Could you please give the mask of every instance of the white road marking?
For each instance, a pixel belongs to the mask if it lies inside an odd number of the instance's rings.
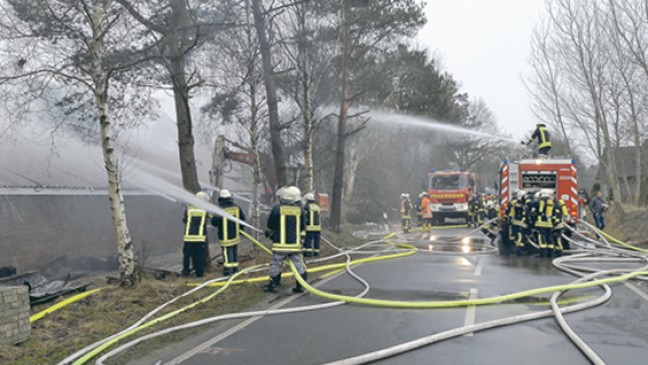
[[[241,330],[260,319],[261,319],[265,316],[255,316],[257,317],[252,317],[246,320],[205,342],[180,355],[172,360],[163,365],[178,365],[199,353],[203,352],[208,348],[223,340]],[[301,297],[301,295],[293,295],[279,302],[267,309],[268,310],[272,310],[280,308]],[[347,272],[343,271],[335,275],[329,277],[312,285],[313,287],[317,288]]]
[[[464,326],[470,326],[475,324],[476,312],[476,306],[472,305],[467,307],[464,324]],[[476,288],[471,288],[469,298],[471,300],[477,299],[478,291]],[[465,335],[463,336],[473,336],[473,333],[469,333]]]
[[[483,269],[483,257],[479,257],[478,260],[476,268],[474,274],[476,276],[481,276]]]
[[[623,284],[640,297],[647,301],[648,301],[648,294],[647,294],[640,289],[638,288],[634,285],[630,283],[626,282]]]

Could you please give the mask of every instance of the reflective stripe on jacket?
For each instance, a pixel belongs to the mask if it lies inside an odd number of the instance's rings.
[[[240,243],[240,227],[239,223],[230,220],[225,217],[220,217],[221,221],[219,227],[219,240],[221,246],[226,247],[233,246]],[[235,217],[235,218],[240,219],[241,213],[241,209],[237,206],[233,206],[224,208],[225,212]],[[221,229],[223,233],[220,233]]]
[[[533,139],[537,139],[538,141],[538,147],[539,149],[552,146],[550,134],[546,127],[542,126],[538,126],[532,135],[529,141],[529,143],[533,141]]]
[[[184,238],[184,242],[206,242],[207,240],[206,226],[208,215],[206,211],[198,208],[194,206],[189,206],[186,212],[186,216],[185,220],[186,222]]]
[[[305,221],[306,228],[305,226],[307,232],[321,232],[320,212],[321,213],[320,207],[317,203],[313,202],[306,203],[305,212],[305,217],[306,223]]]
[[[305,224],[303,218],[302,208],[297,205],[282,204],[274,207],[268,219],[267,227],[271,234],[271,238],[273,242],[272,248],[273,252],[301,252],[301,233],[305,228]]]
[[[539,202],[538,215],[538,219],[534,226],[541,228],[553,228],[554,199],[541,199]]]

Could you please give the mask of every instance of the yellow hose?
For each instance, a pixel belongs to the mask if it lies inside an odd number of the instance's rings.
[[[205,303],[221,293],[229,287],[229,285],[225,285],[214,293],[200,300],[160,317],[149,321],[102,344],[73,363],[75,365],[82,365],[113,344],[138,332],[144,329],[164,321],[184,312],[200,304]],[[247,268],[233,275],[228,281],[229,284],[233,279],[249,270],[252,270],[264,266],[265,265],[258,265]]]
[[[402,301],[352,297],[324,292],[311,286],[299,275],[295,276],[296,280],[305,288],[313,294],[327,299],[380,307],[405,308],[417,309],[420,308],[442,308],[457,307],[473,305],[482,305],[499,303],[523,297],[545,293],[598,286],[603,284],[617,282],[627,280],[637,276],[643,276],[648,274],[648,270],[641,272],[633,272],[621,276],[603,279],[582,283],[552,286],[528,290],[509,294],[486,298],[467,300],[422,302],[414,301]],[[292,272],[296,274],[296,268],[292,262],[289,262]]]
[[[259,247],[267,253],[271,255],[272,255],[272,251],[266,247],[261,243],[245,232],[244,231],[240,231],[243,236],[247,238],[257,246]]]
[[[603,231],[597,228],[593,227],[591,227],[596,229],[596,231],[605,237],[609,240],[613,242],[628,248],[639,252],[648,253],[648,250],[637,247],[621,241],[615,238]]]
[[[42,318],[46,315],[50,313],[54,312],[68,305],[78,301],[87,297],[102,290],[108,287],[102,287],[88,291],[82,293],[69,298],[54,305],[49,307],[46,309],[34,315],[30,316],[30,324]]]

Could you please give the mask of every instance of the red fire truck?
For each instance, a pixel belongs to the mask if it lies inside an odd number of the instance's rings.
[[[469,207],[468,203],[476,192],[476,179],[474,173],[466,171],[439,171],[433,170],[428,173],[427,190],[432,206],[434,225],[440,225],[444,224],[446,218],[458,218],[465,219],[468,223]]]
[[[501,164],[500,169],[500,196],[501,212],[505,212],[507,204],[512,200],[515,190],[519,189],[529,192],[533,192],[543,189],[552,189],[555,193],[556,198],[564,201],[571,215],[573,222],[577,222],[579,206],[577,171],[575,160],[569,159],[526,159],[515,162],[511,162],[505,159]]]

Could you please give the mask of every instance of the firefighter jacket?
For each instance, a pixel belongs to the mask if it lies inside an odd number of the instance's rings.
[[[555,200],[554,203],[555,210],[554,211],[554,228],[561,229],[565,227],[565,219],[568,219],[570,217],[568,208],[563,200]]]
[[[304,216],[305,228],[306,232],[321,232],[320,212],[321,213],[320,207],[317,203],[313,201],[309,201],[305,206],[304,211]]]
[[[406,199],[402,199],[400,203],[400,207],[401,219],[410,219],[411,217],[411,213],[413,209],[413,205],[411,201],[411,200],[404,198]]]
[[[509,217],[512,224],[521,227],[527,227],[527,224],[525,223],[527,211],[526,213],[526,207],[523,201],[519,199],[515,199],[510,202],[507,208],[506,215]]]
[[[184,241],[191,243],[205,243],[208,241],[207,236],[207,225],[211,217],[206,211],[190,204],[185,212],[182,222],[185,223]]]
[[[273,208],[268,218],[267,224],[267,228],[269,232],[269,238],[273,241],[272,251],[284,253],[298,253],[302,251],[301,242],[301,234],[305,229],[304,214],[299,202],[291,204],[285,203],[280,203]]]
[[[538,228],[553,228],[554,226],[555,210],[554,199],[542,198],[540,200],[534,203],[534,208],[536,208],[538,215],[535,225]]]
[[[421,204],[422,218],[432,218],[432,205],[428,196],[424,196],[422,199]]]
[[[218,236],[219,242],[222,247],[228,247],[236,245],[240,242],[240,232],[243,228],[239,223],[227,218],[228,217],[215,215],[212,219],[212,225],[218,229]],[[246,220],[243,210],[230,199],[219,199],[219,205],[225,212],[238,219],[244,221]]]
[[[531,143],[536,138],[538,143],[538,148],[540,149],[552,146],[550,134],[545,126],[538,126],[530,138],[527,144]]]

